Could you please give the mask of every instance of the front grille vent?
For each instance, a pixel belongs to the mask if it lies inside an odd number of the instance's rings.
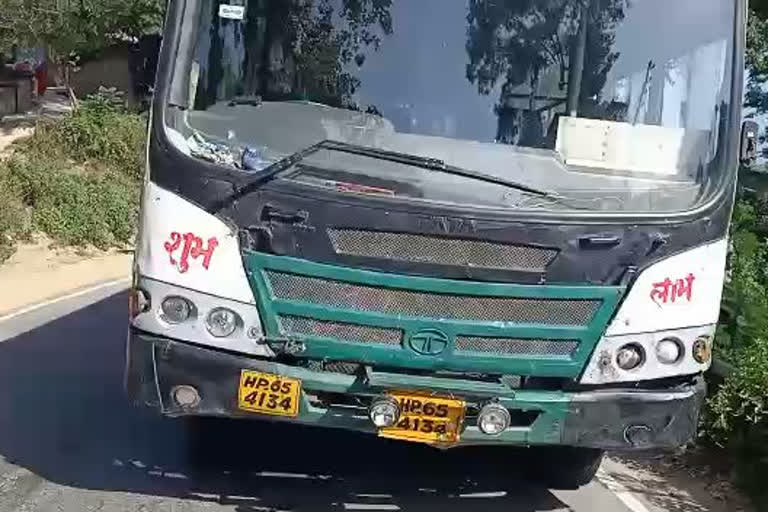
[[[307,368],[311,371],[317,372],[336,373],[347,375],[355,375],[362,370],[362,366],[358,363],[339,361],[317,361],[313,360],[307,362]]]
[[[331,338],[346,342],[367,344],[400,345],[402,338],[402,330],[381,328],[347,323],[323,321],[309,318],[294,316],[280,316],[280,322],[282,331],[284,335],[321,337],[326,338]]]
[[[465,337],[456,337],[456,353],[478,353],[498,355],[521,356],[548,356],[553,357],[572,356],[579,345],[579,341],[567,340],[521,339],[479,337]]]
[[[328,235],[335,252],[339,254],[416,263],[498,269],[529,272],[544,272],[557,255],[558,250],[518,245],[512,245],[473,240],[444,238],[424,235],[341,229],[328,229]]]
[[[484,322],[506,322],[526,324],[571,325],[578,326],[588,325],[601,305],[601,301],[592,299],[557,299],[500,297],[457,295],[399,289],[383,288],[272,271],[267,271],[266,276],[271,286],[274,298],[356,311],[373,312],[399,316]],[[312,326],[305,320],[301,325],[305,327]]]

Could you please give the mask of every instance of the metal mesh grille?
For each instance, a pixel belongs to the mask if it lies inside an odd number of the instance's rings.
[[[303,317],[291,316],[280,316],[280,322],[283,333],[287,335],[300,335],[333,338],[349,342],[394,345],[400,345],[402,338],[402,331],[395,329],[378,328],[353,324],[322,321]]]
[[[357,363],[338,361],[329,361],[325,362],[321,361],[308,361],[307,368],[312,371],[319,372],[339,373],[347,375],[354,375],[360,370],[361,365]]]
[[[579,345],[579,341],[563,340],[519,339],[472,337],[457,337],[455,341],[455,348],[457,352],[469,352],[502,355],[543,356],[571,356]]]
[[[543,323],[553,325],[588,325],[601,304],[599,300],[562,299],[536,299],[450,295],[406,290],[380,288],[283,273],[267,272],[275,298],[325,305],[337,308],[405,316],[474,321],[528,323]]]
[[[514,245],[507,245],[481,241],[461,240],[420,235],[354,230],[340,230],[330,229],[328,234],[336,253],[350,255],[420,263],[527,271],[543,272],[557,255],[556,250]]]

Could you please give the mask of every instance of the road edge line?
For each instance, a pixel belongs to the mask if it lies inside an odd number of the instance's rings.
[[[127,284],[131,282],[130,276],[112,280],[94,285],[72,292],[36,303],[28,305],[4,315],[0,316],[0,323],[25,315],[46,307],[98,291],[107,288],[123,284]]]

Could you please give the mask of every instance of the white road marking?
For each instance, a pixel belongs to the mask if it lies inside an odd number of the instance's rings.
[[[608,491],[612,493],[629,509],[633,512],[651,512],[628,488],[618,481],[607,474],[602,469],[598,472],[597,479]]]
[[[58,303],[63,302],[79,297],[107,288],[130,283],[132,279],[126,277],[106,282],[68,294],[28,306],[13,312],[4,316],[0,316],[0,323],[16,318]]]
[[[367,511],[397,511],[401,510],[399,506],[392,504],[371,504],[349,503],[343,503],[344,510]]]
[[[472,498],[470,499],[477,498],[499,498],[507,496],[507,491],[498,491],[496,492],[479,492],[475,493],[459,494],[459,498]]]

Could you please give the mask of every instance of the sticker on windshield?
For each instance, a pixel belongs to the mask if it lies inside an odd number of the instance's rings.
[[[245,6],[222,4],[219,7],[219,17],[227,19],[238,20],[243,20],[245,16]]]

